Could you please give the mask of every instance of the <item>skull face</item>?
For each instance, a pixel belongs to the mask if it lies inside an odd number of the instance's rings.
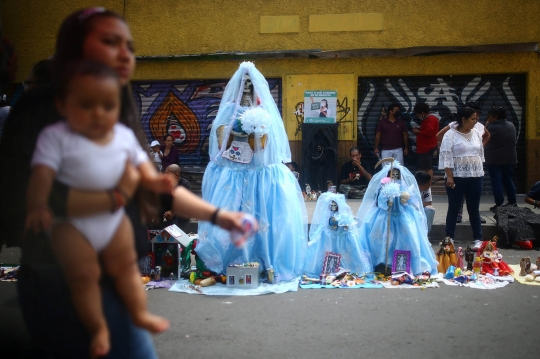
[[[399,169],[393,169],[392,171],[391,178],[395,180],[399,180],[400,178],[400,173]]]
[[[233,146],[229,149],[229,157],[232,159],[239,159],[243,151],[243,149],[239,147]]]
[[[331,211],[334,212],[338,212],[338,206],[336,202],[335,201],[331,201],[330,208]]]
[[[244,86],[243,91],[246,92],[250,92],[252,83],[251,79],[249,75],[250,74],[246,74],[244,80]]]

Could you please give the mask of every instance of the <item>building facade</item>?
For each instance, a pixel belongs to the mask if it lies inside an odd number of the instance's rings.
[[[126,16],[134,37],[138,62],[133,87],[135,99],[141,111],[141,120],[149,140],[159,139],[166,133],[174,134],[180,153],[180,160],[183,165],[204,166],[208,159],[206,149],[209,132],[224,86],[243,60],[253,61],[267,79],[282,115],[289,138],[294,161],[302,163],[302,124],[305,91],[335,91],[338,128],[338,166],[347,161],[349,147],[358,146],[369,161],[374,159],[372,154],[376,123],[390,103],[399,103],[408,126],[414,126],[413,106],[424,101],[442,116],[441,127],[458,107],[469,101],[479,104],[485,114],[492,107],[506,106],[518,133],[518,169],[516,175],[518,190],[522,193],[540,179],[540,59],[538,51],[540,7],[537,0],[523,0],[515,3],[502,0],[452,1],[439,0],[403,1],[368,0],[364,1],[315,0],[308,3],[294,0],[181,1],[177,0],[110,0],[97,3]],[[34,63],[53,54],[56,33],[63,18],[76,9],[97,4],[92,1],[46,2],[27,0],[1,0],[0,9],[4,36],[13,41],[19,58],[18,81],[23,80]],[[405,159],[407,166],[414,163],[414,136],[410,133],[412,154]]]

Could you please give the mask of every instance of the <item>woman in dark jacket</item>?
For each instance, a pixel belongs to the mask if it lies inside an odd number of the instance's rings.
[[[165,169],[172,164],[178,164],[179,157],[178,156],[178,150],[174,143],[174,139],[172,135],[167,135],[164,139],[165,145],[160,148],[163,153],[162,162],[162,171],[165,172]]]

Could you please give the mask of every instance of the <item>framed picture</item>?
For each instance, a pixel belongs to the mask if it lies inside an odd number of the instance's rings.
[[[408,274],[410,271],[410,263],[411,259],[410,255],[410,251],[396,250],[394,252],[392,266],[392,272],[406,271]]]
[[[231,285],[235,285],[235,276],[231,275],[229,276],[228,277],[228,284]]]
[[[330,252],[326,252],[323,265],[322,273],[327,274],[336,273],[338,272],[340,267],[341,255],[336,253]]]
[[[155,268],[155,255],[153,252],[149,252],[146,256],[141,258],[139,261],[139,268],[142,275],[150,275],[151,271]]]
[[[246,275],[245,277],[245,281],[246,285],[251,285],[252,281],[252,276],[250,275]]]

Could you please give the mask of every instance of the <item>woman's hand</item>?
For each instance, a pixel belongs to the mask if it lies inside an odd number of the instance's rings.
[[[230,231],[235,229],[244,233],[244,229],[242,225],[242,222],[244,218],[244,213],[240,212],[233,212],[221,209],[220,209],[217,215],[216,222],[217,225],[222,228]],[[253,227],[255,233],[258,229],[258,223],[256,220]]]
[[[455,184],[453,178],[449,177],[448,177],[446,181],[446,186],[453,189],[455,188]]]

